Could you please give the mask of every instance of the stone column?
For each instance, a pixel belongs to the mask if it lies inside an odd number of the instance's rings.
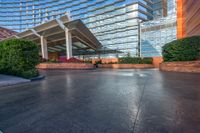
[[[45,36],[42,36],[40,37],[41,41],[41,46],[42,58],[47,59],[48,59],[48,53],[47,44],[47,40],[43,37]]]
[[[68,29],[69,28],[65,28],[65,32],[66,44],[66,58],[68,59],[72,57],[72,36]]]

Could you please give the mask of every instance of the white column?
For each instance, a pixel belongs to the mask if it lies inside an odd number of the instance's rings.
[[[66,44],[66,58],[68,59],[72,57],[72,36],[68,29],[69,28],[65,28],[65,32]]]
[[[47,40],[43,37],[45,36],[42,36],[40,37],[41,41],[41,46],[42,58],[47,59],[48,59],[48,53],[47,44]]]

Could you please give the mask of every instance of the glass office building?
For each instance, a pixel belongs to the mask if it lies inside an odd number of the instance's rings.
[[[157,4],[156,9],[154,15],[154,20],[148,21],[141,24],[141,56],[146,57],[161,56],[162,52],[162,46],[165,44],[177,39],[177,27],[176,6],[176,0],[167,0],[167,4],[166,2],[165,4],[166,0],[163,0],[163,4],[158,4]],[[162,8],[163,5],[165,5],[166,3],[167,8],[165,9]],[[159,0],[153,0],[157,2],[156,3],[160,3]],[[154,5],[154,7],[153,10],[155,7]]]
[[[167,14],[166,10],[167,8],[167,0],[152,0],[153,3],[152,7],[153,11],[153,18],[155,19],[166,16]]]
[[[81,19],[97,38],[102,44],[102,45],[108,49],[113,49],[119,51],[121,56],[129,53],[134,56],[136,56],[138,49],[138,24],[139,20],[147,20],[152,19],[152,7],[151,9],[152,2],[148,0],[0,0],[0,26],[8,28],[20,32],[33,27],[37,25],[64,15],[67,12],[69,12],[72,19]],[[108,54],[103,56],[111,57],[116,55]]]
[[[40,24],[48,21],[54,19],[59,18],[68,12],[73,20],[81,19],[84,23],[92,32],[101,43],[105,47],[102,49],[109,49],[117,51],[115,54],[113,53],[101,55],[103,57],[110,57],[123,56],[129,53],[133,56],[139,56],[141,52],[145,56],[160,55],[160,47],[165,43],[175,38],[175,26],[169,26],[168,31],[162,28],[158,28],[158,26],[168,25],[169,23],[173,25],[176,20],[175,15],[175,0],[0,0],[0,26],[19,32],[29,29]],[[168,34],[168,41],[162,39],[158,40],[159,37],[165,37],[166,33]],[[154,50],[151,54],[152,50],[148,47],[153,47],[159,53],[158,55]],[[154,27],[156,29],[150,31],[150,27]],[[146,21],[141,25],[138,23]],[[163,36],[159,36],[162,32]],[[150,35],[154,34],[154,36]]]

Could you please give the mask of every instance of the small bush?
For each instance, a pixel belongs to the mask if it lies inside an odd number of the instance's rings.
[[[90,63],[91,65],[92,61],[93,60],[84,60],[84,63]]]
[[[39,75],[39,71],[38,73],[37,69],[29,69],[31,70],[23,71],[20,76],[26,78],[37,77]]]
[[[97,63],[95,64],[102,64],[102,61],[100,60],[95,62]]]
[[[152,64],[153,61],[152,58],[146,58],[132,57],[129,56],[125,57],[119,58],[119,64]]]
[[[192,61],[198,59],[200,54],[200,37],[198,36],[192,36],[194,37],[190,37],[177,40],[171,42],[163,46],[162,53],[165,62],[166,61],[170,62],[175,61]]]
[[[37,45],[33,42],[25,40],[19,39],[10,39],[12,40],[7,40],[0,42],[0,73],[5,74],[13,75],[22,77],[26,78],[30,78],[38,76],[38,72],[35,67],[39,62],[39,50]]]
[[[39,62],[41,63],[48,62],[48,59],[47,59],[40,57],[39,58]]]
[[[118,64],[118,62],[109,62],[106,64]]]
[[[52,63],[62,63],[58,60],[54,59],[50,59],[45,62]]]

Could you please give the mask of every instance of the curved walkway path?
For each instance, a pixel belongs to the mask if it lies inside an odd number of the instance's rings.
[[[0,74],[0,87],[14,85],[24,83],[30,82],[30,80],[21,78],[19,77],[4,75]]]
[[[161,72],[152,68],[152,70],[111,70],[67,71],[43,71],[43,74],[47,76],[44,80],[18,85],[6,87],[0,87],[0,129],[5,133],[200,133],[200,74],[176,73]]]

